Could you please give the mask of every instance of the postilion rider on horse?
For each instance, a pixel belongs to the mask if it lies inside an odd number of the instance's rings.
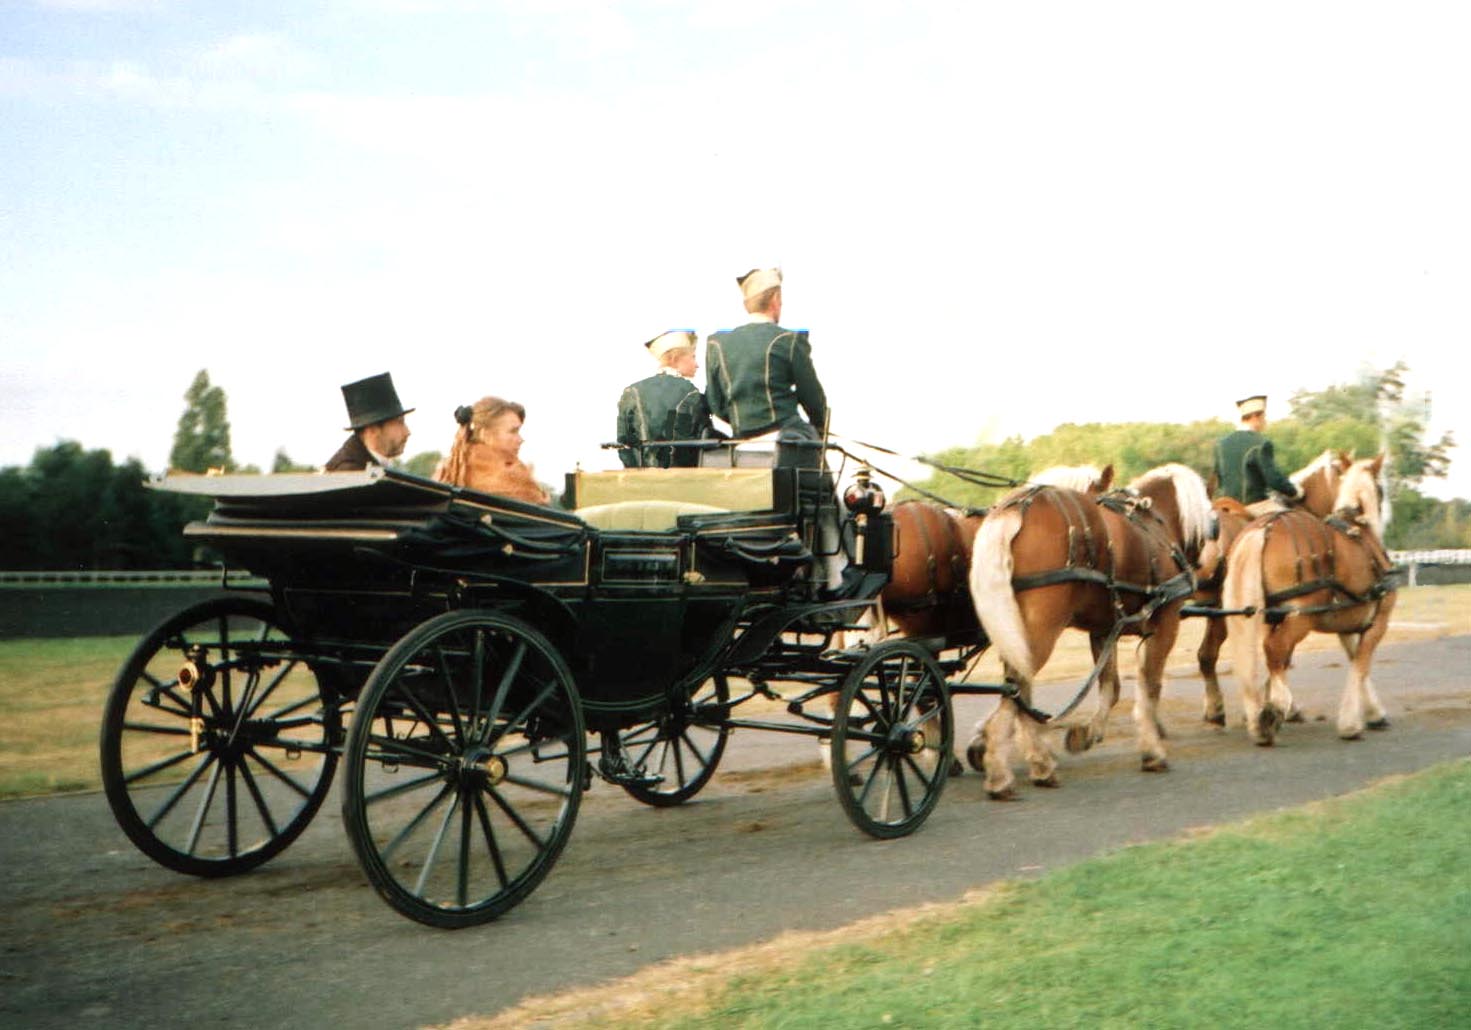
[[[410,434],[404,416],[415,410],[401,405],[389,373],[385,372],[341,386],[349,418],[351,435],[324,466],[326,472],[363,470],[371,465],[385,465],[402,454]]]
[[[663,333],[643,344],[659,366],[658,372],[625,388],[619,399],[616,440],[625,446],[618,451],[624,467],[692,467],[699,464],[700,450],[695,447],[653,447],[648,445],[660,441],[690,441],[719,438],[721,434],[713,428],[705,398],[690,380],[698,368],[696,353],[696,334],[689,330],[676,330]]]
[[[1254,395],[1236,402],[1242,427],[1220,439],[1215,446],[1214,469],[1217,485],[1217,496],[1229,496],[1244,504],[1254,517],[1278,507],[1271,499],[1270,493],[1275,492],[1290,500],[1300,500],[1302,490],[1276,466],[1271,441],[1263,434],[1266,427],[1266,395]]]

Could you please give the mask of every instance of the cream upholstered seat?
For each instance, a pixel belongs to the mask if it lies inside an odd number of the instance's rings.
[[[712,505],[670,500],[632,500],[594,505],[577,509],[574,513],[589,525],[600,530],[656,532],[669,531],[676,528],[678,518],[683,515],[717,513],[727,510]]]
[[[569,489],[579,509],[616,502],[655,500],[708,505],[722,511],[770,511],[775,503],[772,473],[769,468],[631,468],[611,471],[577,471],[569,475]]]

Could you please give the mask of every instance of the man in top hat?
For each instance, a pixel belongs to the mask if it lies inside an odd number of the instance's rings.
[[[779,429],[787,440],[819,440],[827,419],[826,395],[814,369],[807,332],[783,328],[779,323],[782,310],[782,274],[779,268],[752,269],[736,279],[748,314],[746,323],[738,328],[713,334],[706,343],[707,397],[710,412],[730,424],[734,438],[745,439]],[[811,466],[819,464],[815,453],[800,463]],[[807,414],[803,420],[799,408]]]
[[[693,467],[699,464],[700,450],[693,447],[648,447],[649,443],[659,441],[690,441],[721,436],[712,426],[705,398],[690,380],[698,369],[695,332],[686,330],[664,332],[643,344],[659,367],[657,373],[625,388],[619,400],[616,440],[626,446],[618,452],[624,467]]]
[[[1253,395],[1237,402],[1241,427],[1219,440],[1215,447],[1214,469],[1218,485],[1217,496],[1229,496],[1245,504],[1255,516],[1273,507],[1268,491],[1277,493],[1288,499],[1300,499],[1301,489],[1276,467],[1271,443],[1264,434],[1266,423],[1266,395]]]
[[[410,435],[404,416],[415,409],[405,409],[400,402],[390,375],[386,372],[341,386],[352,434],[325,465],[327,472],[362,470],[371,465],[386,465],[390,460],[401,456]]]

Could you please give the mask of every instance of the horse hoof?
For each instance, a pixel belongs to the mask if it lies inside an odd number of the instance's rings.
[[[1375,731],[1387,730],[1390,726],[1390,721],[1386,716],[1370,721],[1366,724],[1366,728]]]
[[[1305,719],[1303,711],[1294,705],[1285,717],[1283,721],[1287,723],[1303,723]]]
[[[1067,729],[1064,739],[1064,744],[1067,751],[1071,753],[1078,753],[1088,750],[1091,746],[1090,734],[1086,726],[1072,726]]]
[[[1209,724],[1224,728],[1226,724],[1226,719],[1223,713],[1215,713],[1203,716],[1203,721]]]
[[[971,742],[967,749],[966,754],[967,761],[974,770],[980,773],[985,773],[984,762],[986,749],[983,741],[979,738]]]
[[[1258,722],[1258,729],[1255,741],[1259,746],[1273,746],[1277,729],[1282,725],[1282,715],[1281,711],[1271,706],[1267,706],[1261,712]]]
[[[1051,774],[1041,778],[1032,778],[1031,782],[1034,786],[1051,789],[1060,787],[1061,785],[1059,780],[1055,774]]]
[[[1166,772],[1169,768],[1168,761],[1164,758],[1154,758],[1147,756],[1141,756],[1141,771],[1145,772],[1154,773]]]
[[[1347,741],[1358,741],[1364,738],[1364,733],[1360,731],[1358,732],[1340,732],[1338,737],[1342,740]]]
[[[1022,800],[1011,786],[998,790],[986,790],[987,795],[990,800],[1001,802],[1014,802]]]
[[[964,766],[959,760],[952,756],[948,772],[949,777],[958,777],[964,775]]]

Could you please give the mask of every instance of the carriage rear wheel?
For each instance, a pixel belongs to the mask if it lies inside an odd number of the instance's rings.
[[[495,612],[453,611],[428,619],[397,642],[375,667],[357,703],[346,749],[343,815],[350,841],[369,880],[391,906],[412,919],[436,927],[457,928],[492,920],[525,899],[551,869],[572,831],[586,777],[586,741],[580,700],[566,663],[540,632],[517,619]]]
[[[245,872],[278,854],[305,829],[327,793],[336,765],[340,727],[338,706],[295,650],[269,604],[252,598],[224,597],[187,608],[163,622],[142,640],[121,669],[105,705],[100,738],[102,780],[111,809],[121,828],[141,851],[164,866],[183,873],[214,877]]]
[[[878,839],[908,835],[920,826],[935,806],[948,778],[954,738],[953,716],[945,678],[936,661],[926,650],[905,639],[883,642],[867,652],[845,678],[836,705],[830,742],[832,776],[840,801],[854,825]]]
[[[696,721],[699,706],[724,705],[730,700],[728,682],[722,673],[703,683],[689,698],[654,720],[620,732],[622,746],[630,766],[664,780],[646,785],[627,783],[622,786],[636,800],[655,807],[672,807],[692,798],[710,781],[723,754],[730,731],[727,727],[704,724]]]

